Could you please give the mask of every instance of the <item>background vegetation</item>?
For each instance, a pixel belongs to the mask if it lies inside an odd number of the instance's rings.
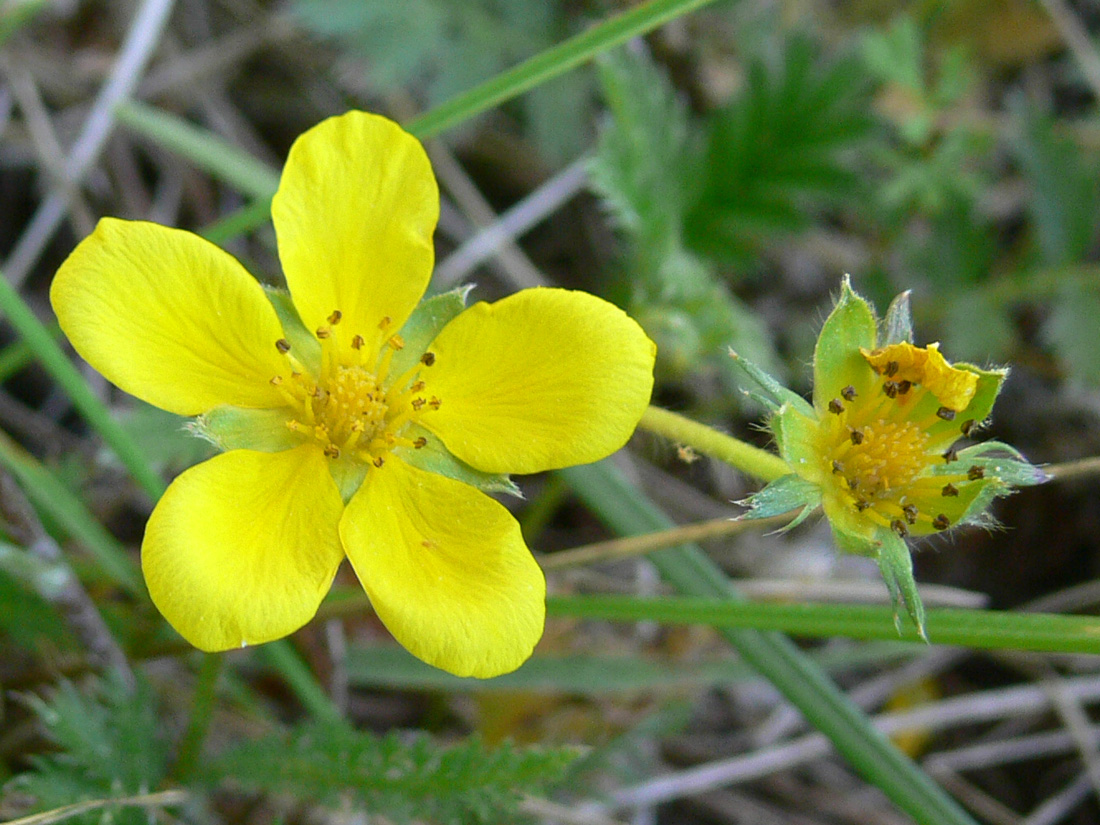
[[[1100,822],[1098,737],[1100,506],[1088,458],[1100,454],[1100,279],[1096,261],[1100,198],[1100,14],[1092,3],[1063,0],[749,0],[729,1],[449,0],[144,0],[137,2],[3,0],[0,14],[0,308],[6,318],[0,376],[0,821],[256,823],[260,822],[865,823],[923,822],[1086,823]],[[918,337],[958,359],[1013,367],[990,432],[1057,470],[1052,484],[1022,492],[995,509],[1004,530],[965,532],[917,547],[916,561],[935,645],[897,636],[873,561],[838,557],[816,518],[783,536],[728,521],[759,480],[643,432],[613,462],[519,481],[526,499],[510,503],[549,575],[552,619],[534,659],[514,674],[484,683],[447,677],[395,648],[346,570],[319,618],[288,641],[215,658],[192,651],[165,626],[145,596],[135,560],[145,519],[164,481],[207,455],[179,420],[125,397],[66,357],[45,296],[55,268],[102,214],[153,220],[198,231],[226,246],[261,279],[279,281],[267,204],[291,140],[318,120],[352,107],[389,113],[426,140],[444,194],[434,289],[472,280],[483,300],[542,283],[587,289],[623,305],[659,344],[657,403],[765,446],[756,405],[744,399],[726,353],[731,346],[806,393],[813,340],[843,273],[882,309],[895,293],[910,289]],[[869,718],[924,769],[918,771],[871,736]],[[731,600],[728,585],[690,542],[699,542],[747,600]],[[833,702],[826,673],[855,704]]]

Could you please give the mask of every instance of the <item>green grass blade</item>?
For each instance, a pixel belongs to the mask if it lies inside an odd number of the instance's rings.
[[[715,627],[772,630],[809,638],[842,637],[865,640],[923,642],[912,625],[903,625],[900,634],[895,625],[893,609],[885,606],[822,604],[782,604],[685,597],[656,599],[620,596],[549,597],[547,604],[550,615],[622,621],[653,621],[669,624],[701,624]],[[988,649],[1005,649],[1082,654],[1100,654],[1100,617],[965,609],[929,609],[926,618],[929,638],[932,644]]]
[[[133,596],[143,598],[146,592],[140,572],[132,559],[114,537],[104,529],[73,492],[36,459],[16,444],[4,434],[0,432],[0,462],[20,483],[29,498],[38,510],[50,516],[71,537],[83,544],[107,576]]]
[[[130,101],[115,107],[116,118],[129,129],[150,139],[160,146],[180,155],[218,179],[257,199],[268,199],[275,193],[279,182],[279,173],[226,140],[179,117],[138,102]]]
[[[974,821],[953,799],[871,724],[870,720],[837,687],[835,683],[785,637],[777,633],[740,628],[722,628],[722,634],[756,670],[771,681],[867,780],[875,784],[901,809],[916,821],[945,825],[975,825]],[[583,502],[619,535],[633,535],[672,527],[672,521],[623,477],[609,460],[596,464],[562,470],[560,474]],[[720,599],[741,600],[722,571],[694,544],[653,553],[649,557],[664,578],[686,595]]]
[[[420,661],[402,648],[391,646],[353,646],[348,652],[346,664],[350,684],[361,688],[472,693],[501,691],[540,692],[555,694],[597,695],[619,692],[656,691],[679,691],[740,681],[759,680],[759,675],[742,662],[726,658],[709,661],[694,661],[689,668],[681,661],[659,657],[591,654],[536,654],[516,671],[487,680],[454,676]],[[811,656],[820,667],[839,670],[910,659],[917,648],[908,645],[875,643],[849,649],[814,652]]]
[[[409,122],[406,127],[411,133],[422,139],[433,137],[483,112],[556,77],[614,47],[650,31],[671,20],[700,8],[714,0],[650,0],[630,10],[609,18],[587,30],[530,58],[522,63],[451,99]]]
[[[113,417],[92,391],[45,326],[27,305],[18,293],[0,272],[0,311],[5,315],[51,376],[61,387],[90,426],[95,429],[141,487],[155,502],[166,487],[162,480],[149,465],[140,449]]]

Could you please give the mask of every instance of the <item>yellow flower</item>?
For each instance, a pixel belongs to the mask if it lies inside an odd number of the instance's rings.
[[[963,446],[956,442],[974,436],[991,410],[1008,370],[985,370],[970,364],[948,364],[936,345],[914,346],[906,294],[893,303],[883,325],[882,342],[874,312],[845,279],[838,302],[826,320],[815,348],[812,406],[742,359],[738,362],[769,395],[763,399],[774,409],[769,424],[789,472],[746,501],[753,508],[748,517],[760,518],[802,508],[797,524],[820,503],[832,527],[835,541],[841,550],[876,557],[894,601],[903,599],[913,620],[923,633],[923,615],[904,538],[941,533],[958,524],[989,522],[985,509],[995,497],[1010,492],[1012,487],[1042,482],[1046,476],[1008,445],[992,441]]]
[[[227,253],[190,233],[146,223],[104,219],[61,266],[50,297],[62,327],[79,354],[122,390],[171,412],[198,417],[195,428],[227,451],[183,473],[171,484],[148,520],[141,563],[152,599],[169,622],[193,645],[212,652],[287,636],[313,617],[345,554],[388,630],[417,657],[455,674],[487,677],[514,670],[529,656],[543,629],[545,581],[509,512],[480,490],[514,490],[504,473],[530,473],[598,460],[624,445],[649,401],[655,348],[636,323],[613,305],[582,292],[538,288],[464,309],[464,290],[420,303],[433,267],[432,235],[440,208],[435,180],[421,144],[386,118],[354,111],[325,121],[301,136],[291,150],[271,212],[289,294],[263,288]]]

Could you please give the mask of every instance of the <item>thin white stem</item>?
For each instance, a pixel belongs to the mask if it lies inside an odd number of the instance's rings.
[[[434,283],[441,288],[445,288],[463,279],[477,266],[498,252],[504,244],[515,240],[555,211],[579,192],[586,185],[588,157],[582,157],[571,164],[500,216],[499,220],[476,234],[436,267]]]
[[[113,129],[115,107],[130,96],[140,80],[156,46],[175,0],[145,0],[135,16],[122,48],[107,80],[101,88],[81,131],[66,160],[63,171],[69,186],[77,186],[97,159]],[[17,289],[26,278],[61,222],[67,210],[67,199],[62,189],[54,188],[41,204],[2,269]]]

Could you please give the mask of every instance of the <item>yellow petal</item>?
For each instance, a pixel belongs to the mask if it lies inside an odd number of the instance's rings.
[[[62,265],[52,284],[51,301],[62,328],[78,353],[105,377],[130,394],[173,413],[192,416],[223,404],[253,408],[270,408],[284,403],[269,380],[286,367],[274,344],[284,335],[275,312],[260,286],[231,255],[193,234],[149,223],[104,218]]]
[[[272,208],[279,253],[290,292],[305,325],[312,331],[324,325],[335,309],[343,313],[339,328],[348,342],[357,333],[373,344],[377,339],[379,322],[390,317],[390,335],[399,329],[425,291],[434,262],[432,236],[439,212],[438,188],[422,145],[388,118],[360,112],[351,112],[324,121],[299,137],[292,146]]]
[[[559,289],[527,289],[493,304],[479,303],[469,308],[447,325],[428,349],[436,355],[435,364],[423,372],[428,393],[442,400],[439,409],[426,413],[423,421],[458,458],[485,472],[529,473],[595,461],[617,450],[627,442],[650,399],[656,348],[637,323],[617,307],[590,294]]]
[[[524,543],[517,523],[503,506],[468,485],[411,467],[392,455],[380,470],[371,470],[366,482],[350,502],[339,527],[347,554],[378,615],[398,641],[417,657],[454,675],[487,678],[514,670],[529,657],[543,630],[546,581]]]
[[[975,394],[979,377],[974,371],[952,367],[938,350],[938,344],[930,344],[926,349],[903,342],[871,351],[861,348],[861,353],[876,372],[884,373],[890,364],[897,364],[896,369],[890,368],[891,379],[898,382],[907,381],[922,385],[937,398],[940,404],[956,412],[965,410]]]
[[[183,473],[169,487],[149,518],[142,549],[142,567],[153,602],[172,626],[194,646],[210,652],[275,640],[297,630],[314,616],[343,557],[337,529],[343,505],[319,448],[305,446],[276,454],[236,450],[218,456]]]

